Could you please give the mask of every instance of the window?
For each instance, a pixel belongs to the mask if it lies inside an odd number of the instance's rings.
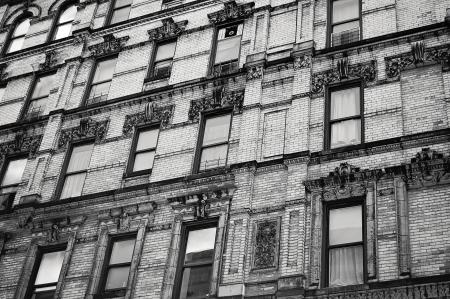
[[[111,15],[110,24],[113,24],[128,20],[130,14],[132,2],[132,0],[115,0]]]
[[[70,5],[62,11],[62,12],[59,16],[53,35],[53,40],[56,40],[64,38],[70,36],[72,32],[72,24],[75,18],[75,16],[77,12],[77,6],[73,5]]]
[[[6,53],[10,53],[18,51],[22,49],[25,40],[25,36],[27,33],[29,29],[30,25],[30,18],[25,18],[27,19],[24,19],[16,25],[10,38],[8,46]]]
[[[134,142],[133,149],[128,168],[128,173],[135,173],[144,172],[149,170],[153,167],[153,163],[158,139],[159,131],[158,129],[146,129],[137,131],[137,137]]]
[[[355,42],[360,40],[360,0],[331,0],[331,46],[337,46]]]
[[[5,95],[6,87],[7,86],[0,86],[0,101],[3,101],[4,95]]]
[[[30,281],[33,283],[29,291],[30,295],[26,298],[37,299],[42,299],[53,298],[55,293],[56,288],[59,278],[64,258],[65,252],[65,248],[60,250],[56,251],[39,252],[37,262]]]
[[[176,291],[173,298],[181,299],[208,298],[210,287],[213,269],[215,241],[216,237],[216,227],[214,222],[214,226],[210,225],[201,227],[186,227],[183,237],[181,254],[180,255],[180,264],[176,278]]]
[[[53,88],[55,79],[55,74],[50,74],[52,75],[47,75],[39,77],[35,80],[33,89],[25,116],[26,119],[30,119],[38,117],[44,114],[48,100],[49,95],[52,88]]]
[[[88,105],[104,101],[106,102],[109,91],[116,64],[117,57],[97,62],[95,67],[95,71],[93,76],[88,95],[88,99],[86,104]]]
[[[219,29],[218,31],[216,48],[214,60],[214,67],[213,71],[214,75],[221,75],[230,73],[238,69],[238,62],[240,50],[241,37],[242,37],[243,24],[238,24]]]
[[[362,205],[354,205],[345,207],[328,209],[328,238],[327,242],[328,278],[328,286],[333,287],[358,284],[364,283],[364,254],[363,231],[363,218]]]
[[[64,181],[60,198],[62,199],[67,198],[79,196],[81,195],[92,153],[93,148],[93,144],[92,143],[88,144],[80,145],[73,147],[67,166],[64,177]]]
[[[170,77],[172,67],[172,63],[175,51],[176,45],[176,41],[172,41],[167,43],[159,44],[156,49],[156,53],[154,59],[153,67],[150,67],[150,72],[149,77],[153,79],[161,79]]]
[[[199,164],[197,168],[199,171],[225,166],[227,161],[228,148],[228,144],[231,120],[231,114],[226,114],[224,115],[206,117],[204,123],[203,134],[201,144]]]
[[[329,124],[328,128],[329,132],[329,144],[328,148],[336,148],[344,146],[359,144],[362,142],[362,137],[361,124],[362,120],[361,115],[362,108],[361,101],[361,86],[354,86],[349,88],[330,89],[329,98]]]
[[[22,176],[27,162],[27,158],[18,158],[14,159],[6,160],[3,172],[0,189],[0,212],[4,211],[9,209],[12,203],[12,201],[16,193],[18,185],[21,181]]]
[[[103,292],[105,296],[110,295],[113,297],[119,295],[124,295],[127,285],[135,243],[135,237],[129,237],[127,238],[117,238],[110,243],[107,262],[104,269],[103,282]],[[122,290],[123,294],[119,294]]]

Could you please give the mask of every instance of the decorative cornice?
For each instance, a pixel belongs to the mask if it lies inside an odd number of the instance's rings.
[[[76,229],[83,224],[87,217],[82,215],[78,215],[74,216],[70,216],[58,218],[47,219],[32,219],[25,227],[31,229],[32,235],[36,237],[44,237],[48,243],[58,242],[62,236],[62,234],[67,234]]]
[[[66,147],[71,141],[74,141],[86,139],[95,138],[96,143],[97,142],[103,139],[106,135],[108,124],[108,120],[102,121],[97,122],[89,118],[84,119],[80,120],[80,124],[78,127],[68,128],[70,129],[61,130],[60,136],[58,142],[58,148]]]
[[[163,106],[159,107],[152,103],[147,107],[151,107],[150,108],[138,113],[126,116],[122,132],[126,137],[132,133],[134,127],[138,125],[142,125],[151,123],[159,121],[161,123],[161,127],[164,128],[169,124],[172,118],[174,109],[174,105]]]
[[[156,203],[152,202],[145,202],[147,203],[142,203],[130,205],[123,207],[118,207],[105,210],[99,211],[98,218],[99,223],[106,226],[111,229],[128,230],[131,228],[135,228],[139,226],[142,220],[149,219],[150,213],[151,215],[156,208]]]
[[[88,47],[88,49],[90,52],[91,56],[96,56],[94,57],[102,56],[115,53],[120,52],[124,46],[124,45],[129,38],[129,36],[124,36],[119,38],[115,38],[113,34],[108,34],[103,37],[104,41],[101,43],[93,45]]]
[[[42,135],[38,135],[28,136],[18,133],[20,134],[16,134],[15,139],[12,141],[0,144],[0,162],[4,160],[6,156],[17,153],[28,153],[28,157],[30,158],[34,157],[40,145],[42,139]]]
[[[208,14],[209,22],[215,24],[222,23],[234,20],[246,18],[251,15],[254,11],[254,2],[242,4],[243,5],[238,5],[234,0],[224,3],[224,9],[213,13]]]
[[[149,38],[151,40],[160,40],[178,37],[180,35],[183,33],[188,22],[187,20],[175,23],[173,19],[171,18],[167,18],[162,20],[163,26],[154,29],[148,30]]]
[[[360,63],[353,65],[349,65],[343,61],[339,63],[339,67],[325,71],[313,74],[312,79],[312,87],[311,92],[317,94],[323,92],[326,85],[341,81],[343,79],[361,79],[366,86],[369,82],[373,82],[376,78],[376,61],[372,59],[372,61],[364,63]]]

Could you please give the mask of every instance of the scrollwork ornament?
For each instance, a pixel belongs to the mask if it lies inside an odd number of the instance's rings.
[[[106,135],[107,128],[108,124],[108,120],[102,121],[97,122],[89,118],[80,120],[80,125],[76,127],[67,129],[61,131],[60,136],[58,142],[58,148],[66,147],[72,140],[80,140],[92,138],[95,138],[96,143],[97,142],[103,139]]]
[[[311,56],[307,55],[301,55],[303,56],[296,57],[294,60],[294,70],[298,70],[300,69],[307,68],[311,67]]]
[[[247,73],[247,80],[259,79],[262,78],[263,74],[263,66],[255,66],[248,68]]]
[[[101,43],[93,45],[88,47],[88,49],[91,53],[91,56],[102,56],[115,53],[120,52],[124,46],[124,45],[129,38],[129,36],[124,36],[119,38],[115,38],[113,34],[108,34],[103,37],[104,41]]]
[[[209,110],[226,107],[233,107],[233,113],[242,113],[242,109],[244,96],[244,91],[239,91],[227,92],[223,90],[221,92],[217,92],[211,97],[207,97],[202,99],[196,100],[192,100],[190,108],[188,113],[188,117],[190,121],[198,121],[201,111]]]
[[[253,265],[255,269],[262,269],[276,267],[277,241],[277,220],[266,220],[257,224],[254,253],[254,261]]]
[[[168,105],[166,106],[153,106],[151,116],[151,118],[149,119],[146,112],[144,111],[134,114],[128,115],[126,116],[122,132],[126,136],[131,134],[135,126],[149,123],[158,122],[159,120],[161,128],[164,128],[168,126],[172,118],[174,109],[174,105]]]
[[[232,20],[238,19],[245,18],[249,16],[253,13],[254,9],[254,2],[242,4],[243,5],[238,5],[234,0],[224,3],[224,9],[217,12],[212,13],[208,14],[209,21],[214,24],[226,22]]]

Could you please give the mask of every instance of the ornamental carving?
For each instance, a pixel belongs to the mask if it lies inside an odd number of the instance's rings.
[[[231,1],[224,3],[224,9],[213,13],[208,14],[208,16],[210,23],[216,24],[225,22],[233,20],[246,18],[252,14],[254,10],[254,2],[242,4],[243,5],[239,5],[234,1]]]
[[[266,220],[256,224],[256,231],[254,248],[253,267],[255,269],[264,269],[277,267],[278,245],[278,220]]]
[[[372,59],[372,61],[364,63],[360,63],[352,65],[349,65],[344,62],[338,63],[339,67],[329,70],[318,73],[313,74],[312,81],[312,93],[323,93],[325,86],[334,83],[338,82],[345,78],[346,79],[361,79],[365,86],[376,79],[376,61]]]
[[[96,56],[94,57],[102,56],[115,53],[120,52],[124,46],[124,45],[129,38],[129,36],[124,36],[119,38],[115,38],[113,34],[108,34],[103,37],[104,41],[101,43],[93,45],[88,47],[88,49],[90,52],[91,56]]]
[[[17,153],[28,153],[28,158],[33,158],[35,155],[40,145],[42,139],[42,135],[27,136],[23,134],[16,134],[15,139],[12,141],[0,144],[0,162],[4,160],[5,156]]]
[[[174,22],[173,18],[167,18],[162,20],[163,26],[154,29],[148,30],[148,32],[150,40],[160,40],[177,37],[183,33],[188,22],[187,20],[179,22]]]
[[[0,66],[0,80],[5,80],[7,78],[8,74],[5,70],[6,70],[8,65],[5,63],[1,63]]]
[[[106,226],[110,230],[119,230],[124,231],[133,230],[137,228],[141,225],[149,220],[150,216],[157,207],[156,203],[152,202],[145,202],[147,203],[142,203],[120,207],[99,211],[98,218],[99,224]]]
[[[386,74],[388,78],[393,79],[397,79],[402,71],[409,68],[413,67],[417,67],[424,64],[441,64],[444,68],[448,68],[450,65],[450,44],[435,47],[425,48],[423,42],[419,42],[412,45],[410,53],[405,53],[385,58],[386,70]]]
[[[263,66],[252,66],[254,67],[249,67],[247,70],[247,80],[259,79],[262,78],[263,74]]]
[[[69,233],[78,229],[78,227],[84,223],[87,217],[83,215],[77,215],[75,216],[61,217],[57,218],[45,219],[40,219],[36,217],[30,219],[27,228],[31,230],[33,236],[36,237],[45,238],[47,243],[53,243],[57,242],[62,239],[66,239]]]
[[[307,68],[311,67],[311,56],[307,55],[301,55],[303,56],[296,57],[294,60],[294,70],[298,70],[303,68]]]
[[[162,128],[167,127],[170,122],[172,118],[174,109],[174,105],[171,105],[158,107],[154,105],[151,105],[152,109],[151,113],[144,111],[134,114],[126,116],[123,128],[123,135],[128,136],[132,133],[134,126],[141,125],[156,122],[160,122]]]
[[[46,52],[45,53],[45,60],[44,62],[39,64],[40,70],[44,71],[49,70],[55,65],[57,61],[56,56],[57,54],[55,50],[51,50]]]
[[[200,113],[207,110],[217,109],[218,108],[233,107],[234,113],[242,113],[243,104],[244,96],[244,90],[228,92],[223,88],[219,88],[214,92],[212,97],[208,97],[197,100],[192,100],[188,114],[189,121],[196,121],[200,118]]]
[[[76,141],[85,139],[89,139],[93,138],[97,142],[103,139],[106,135],[108,124],[108,120],[102,121],[97,122],[89,118],[81,119],[79,126],[63,130],[61,130],[60,136],[58,142],[58,148],[66,147],[71,141]]]
[[[409,188],[417,188],[450,183],[450,159],[449,157],[428,148],[424,148],[411,159],[411,163],[404,165],[405,169],[405,178],[408,184]]]

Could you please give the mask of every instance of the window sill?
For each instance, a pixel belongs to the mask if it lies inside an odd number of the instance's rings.
[[[144,170],[133,172],[124,173],[123,175],[123,179],[126,179],[141,176],[146,175],[150,175],[152,173],[152,169],[147,169],[149,170]]]
[[[362,149],[365,148],[364,143],[359,143],[361,144],[349,145],[348,145],[331,149],[326,149],[321,152],[321,154],[325,155],[330,154],[345,152]]]
[[[159,82],[168,81],[170,78],[170,76],[166,77],[148,77],[144,79],[144,83],[148,83],[150,82],[155,83]]]
[[[356,285],[351,285],[335,287],[326,287],[313,291],[315,296],[319,296],[321,295],[343,293],[350,292],[368,290],[370,285],[366,284],[358,284]]]
[[[229,166],[221,166],[223,167],[218,167],[209,169],[207,170],[197,171],[194,173],[186,177],[187,180],[191,180],[201,178],[224,174],[228,172],[229,172],[230,168]]]

